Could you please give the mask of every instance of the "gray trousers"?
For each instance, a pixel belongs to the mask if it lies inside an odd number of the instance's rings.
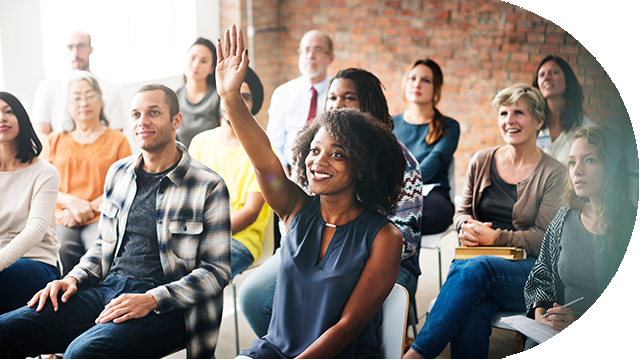
[[[70,228],[63,225],[56,225],[58,238],[61,244],[61,247],[59,252],[63,269],[63,276],[66,276],[73,267],[78,264],[80,259],[96,240],[98,231],[98,221],[93,223],[78,227]]]

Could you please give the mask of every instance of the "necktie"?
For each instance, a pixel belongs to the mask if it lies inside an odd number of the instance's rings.
[[[308,124],[316,117],[317,99],[317,92],[316,90],[313,86],[311,89],[312,93],[307,121],[305,122]]]

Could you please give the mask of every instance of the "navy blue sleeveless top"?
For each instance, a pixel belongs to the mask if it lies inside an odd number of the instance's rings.
[[[254,341],[251,348],[239,353],[254,358],[294,358],[300,354],[328,329],[337,323],[368,259],[373,241],[380,229],[389,222],[387,218],[368,207],[354,220],[344,225],[338,226],[322,260],[316,265],[320,249],[322,230],[326,224],[320,214],[320,196],[316,196],[292,218],[286,239],[280,252],[281,259],[273,306],[273,313],[267,334],[263,338]],[[357,339],[336,355],[336,358],[379,358],[380,338],[378,332],[381,322],[381,313],[379,310]]]

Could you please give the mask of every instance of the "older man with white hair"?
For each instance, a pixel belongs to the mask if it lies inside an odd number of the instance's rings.
[[[329,36],[317,30],[311,30],[304,35],[300,41],[298,66],[302,76],[288,82],[276,88],[273,94],[268,112],[270,116],[266,132],[283,165],[288,166],[292,165],[291,148],[299,130],[323,111],[330,78],[327,73],[327,68],[333,60],[333,43]]]
[[[67,116],[66,103],[68,96],[68,75],[45,79],[39,85],[36,91],[33,108],[30,116],[36,131],[41,140],[45,141],[49,133],[53,131],[65,131],[63,124]],[[123,100],[119,89],[113,84],[101,78],[97,78],[103,93],[104,111],[110,128],[120,130],[126,127],[126,114]],[[74,31],[69,36],[67,43],[67,54],[73,70],[82,70],[91,72],[89,59],[93,51],[90,35],[83,31]]]

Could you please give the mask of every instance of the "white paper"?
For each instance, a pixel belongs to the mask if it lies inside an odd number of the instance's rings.
[[[541,343],[549,339],[559,333],[559,331],[550,327],[548,325],[521,315],[515,315],[517,316],[504,317],[500,320],[538,343]]]

